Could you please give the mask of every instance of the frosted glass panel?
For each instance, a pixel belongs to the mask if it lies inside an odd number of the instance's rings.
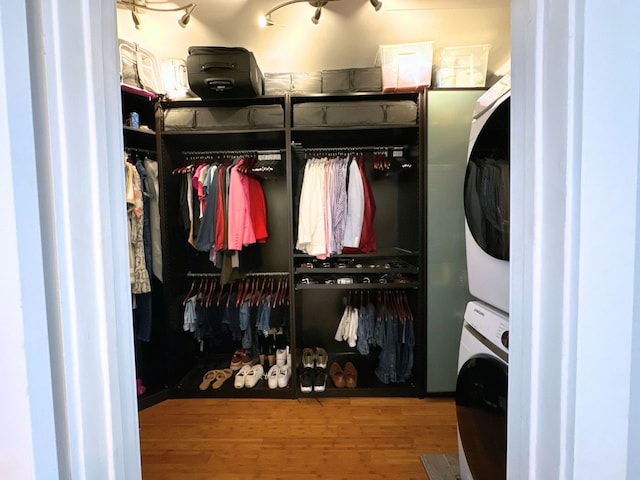
[[[458,350],[465,305],[471,298],[468,292],[465,249],[463,192],[470,127],[474,104],[483,91],[475,90],[462,90],[440,91],[428,91],[427,136],[428,140],[427,191],[427,370],[426,384],[428,393],[455,392]]]

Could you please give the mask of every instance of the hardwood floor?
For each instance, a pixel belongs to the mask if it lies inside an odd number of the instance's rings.
[[[206,399],[168,400],[139,412],[143,480],[276,480],[309,479],[338,480],[342,479],[393,480],[428,479],[420,461],[421,453],[457,453],[455,403],[449,398],[310,398],[297,400],[241,399]]]

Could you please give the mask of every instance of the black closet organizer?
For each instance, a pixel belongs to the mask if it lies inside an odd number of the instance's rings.
[[[424,396],[425,329],[424,226],[424,170],[425,142],[423,130],[427,96],[422,92],[386,94],[377,93],[333,95],[271,96],[243,99],[199,100],[162,102],[156,114],[162,197],[163,249],[168,381],[169,397],[246,397],[289,398],[308,396]],[[213,266],[206,252],[200,252],[189,244],[180,212],[181,173],[199,161],[223,162],[230,157],[255,158],[251,173],[260,179],[267,209],[268,240],[256,246],[258,261],[245,271],[245,280],[221,286],[221,270]],[[282,330],[284,343],[290,347],[294,369],[288,388],[269,389],[264,379],[256,387],[235,389],[232,377],[218,389],[199,390],[204,373],[211,369],[228,368],[234,350],[240,346],[237,341],[199,340],[183,329],[185,299],[198,288],[219,307],[226,306],[225,293],[241,290],[253,282],[273,291],[286,284],[287,321]],[[341,254],[321,260],[295,249],[298,230],[298,193],[306,161],[312,158],[344,154],[360,156],[377,206],[374,225],[377,247],[374,252]],[[409,376],[400,382],[384,382],[376,375],[381,347],[372,344],[366,355],[333,338],[347,302],[358,304],[379,299],[409,310],[414,329],[413,366]],[[324,347],[329,355],[329,363],[351,361],[359,371],[357,388],[335,388],[329,378],[325,392],[301,393],[297,374],[301,367],[301,353],[304,347]],[[382,110],[379,119],[368,117],[367,108]],[[353,279],[348,285],[337,281],[345,277]],[[360,110],[360,116],[340,115]],[[395,110],[402,105],[404,113]]]
[[[323,347],[329,352],[329,364],[335,361],[342,367],[351,361],[358,371],[357,388],[336,388],[329,377],[325,392],[303,393],[299,395],[368,396],[420,396],[424,394],[424,280],[422,271],[424,235],[423,159],[424,143],[421,131],[426,99],[424,93],[364,94],[292,96],[292,190],[294,313],[297,352],[307,348]],[[374,232],[377,248],[373,252],[333,254],[323,260],[295,249],[299,231],[298,196],[306,162],[315,158],[341,157],[362,158],[367,179],[375,200]],[[405,347],[412,350],[413,364],[408,378],[381,381],[381,347],[372,343],[365,354],[334,337],[347,304],[357,308],[372,303],[376,310],[376,324],[384,326],[386,322],[380,313],[381,307],[395,299],[404,299],[412,317],[404,320],[413,324],[416,345]]]
[[[152,272],[148,271],[151,286],[150,301],[146,307],[150,308],[151,320],[150,329],[141,334],[136,323],[139,318],[134,310],[134,322],[133,326],[138,397],[138,405],[140,409],[153,405],[167,398],[167,375],[165,326],[163,288],[161,281]],[[157,143],[155,111],[158,105],[158,97],[148,92],[122,85],[121,92],[123,134],[125,153],[128,161],[133,164],[140,160],[149,159],[156,162]],[[131,126],[131,116],[134,111],[138,115],[139,127]],[[143,302],[142,297],[134,296],[133,302],[137,299]],[[147,297],[144,302],[149,302]]]
[[[256,338],[255,325],[251,325],[251,349],[257,354],[263,350],[266,356],[277,347],[291,346],[289,311],[289,229],[286,165],[287,159],[287,131],[285,127],[285,97],[261,97],[249,99],[194,100],[162,102],[157,118],[160,132],[161,175],[163,190],[163,248],[168,339],[169,395],[173,397],[246,397],[293,398],[296,392],[291,381],[288,388],[269,389],[266,381],[261,381],[253,388],[234,388],[234,378],[227,379],[219,389],[200,389],[204,374],[209,370],[229,368],[232,354],[245,345],[240,338],[220,323],[225,310],[237,308],[237,292],[255,292],[251,318],[255,318],[258,303],[270,294],[272,307],[278,307],[279,317],[272,323],[274,334],[269,338]],[[209,253],[198,250],[190,243],[181,211],[184,176],[192,167],[202,163],[224,165],[240,157],[250,164],[245,171],[260,181],[267,210],[267,241],[242,248],[239,272],[244,280],[230,280],[227,275],[210,261]],[[196,332],[184,331],[184,313],[187,297],[200,291],[205,299],[197,304],[206,312],[207,324]]]

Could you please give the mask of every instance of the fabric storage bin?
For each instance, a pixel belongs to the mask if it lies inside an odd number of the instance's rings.
[[[417,105],[415,102],[408,100],[402,101],[388,102],[385,106],[385,124],[417,124]]]
[[[334,102],[326,104],[325,125],[338,126],[376,125],[385,123],[385,109],[384,102],[364,102]]]
[[[250,126],[254,128],[284,128],[284,108],[280,105],[257,105],[250,107],[249,120]]]
[[[344,93],[352,91],[351,76],[351,69],[339,69],[337,70],[322,70],[321,74],[322,76],[322,93]]]
[[[326,109],[325,104],[321,103],[310,102],[308,103],[293,104],[293,127],[308,126],[322,126],[325,122],[325,111]]]
[[[362,92],[378,92],[382,91],[382,76],[380,67],[372,67],[368,68],[358,68],[331,70],[322,70],[322,89],[323,93],[339,93]]]
[[[410,91],[431,86],[433,55],[433,42],[419,42],[414,43],[391,45],[381,45],[374,63],[382,68],[383,92],[404,91]]]
[[[320,72],[306,72],[296,73],[289,72],[285,73],[264,73],[265,85],[265,95],[283,95],[286,93],[298,93],[302,94],[315,93],[322,93],[322,78]]]
[[[236,107],[222,107],[200,108],[196,109],[195,122],[195,128],[199,130],[236,129],[261,128],[284,128],[284,112],[282,106],[278,105],[254,105],[256,106]]]
[[[292,73],[264,73],[264,95],[272,95],[276,96],[283,95],[291,92],[292,84]]]
[[[295,93],[305,94],[322,93],[322,77],[320,72],[303,72],[299,73],[292,73],[292,79],[291,92]]]
[[[164,130],[169,131],[192,130],[195,126],[195,110],[192,108],[173,108],[164,111]]]
[[[352,69],[352,92],[381,92],[383,87],[382,78],[382,72],[380,67],[372,67],[368,68],[360,68]]]

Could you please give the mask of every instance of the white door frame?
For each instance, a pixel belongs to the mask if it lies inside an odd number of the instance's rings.
[[[638,178],[640,131],[640,37],[637,33],[640,5],[637,1],[517,0],[512,1],[512,224],[510,335],[511,340],[508,427],[508,479],[610,479],[639,478],[638,422],[640,377],[638,351],[640,333],[634,308],[638,302]]]
[[[0,201],[4,212],[0,242],[8,268],[1,268],[0,281],[7,298],[3,303],[10,336],[0,335],[3,374],[8,372],[2,398],[0,440],[0,477],[10,479],[55,478],[129,480],[141,477],[138,429],[124,187],[122,126],[121,121],[115,3],[111,0],[19,0],[0,3],[0,59],[3,65],[0,83],[0,143],[3,174],[0,178]]]

